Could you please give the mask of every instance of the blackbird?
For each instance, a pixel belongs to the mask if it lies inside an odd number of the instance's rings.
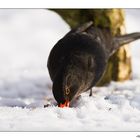
[[[140,34],[139,32],[135,33],[127,34],[126,35],[114,36],[113,35],[108,28],[96,27],[94,25],[91,21],[73,29],[69,32],[61,39],[58,41],[52,49],[49,56],[47,65],[51,80],[52,80],[53,84],[52,90],[53,92],[54,98],[55,98],[57,102],[59,107],[69,107],[70,102],[77,97],[82,93],[91,89],[90,96],[92,95],[92,87],[96,85],[99,80],[100,80],[104,73],[109,59],[111,55],[115,52],[123,45],[131,42],[135,40],[140,38]]]

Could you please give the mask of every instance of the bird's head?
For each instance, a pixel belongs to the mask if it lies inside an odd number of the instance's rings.
[[[60,76],[54,81],[53,86],[53,93],[54,97],[56,100],[58,104],[58,106],[63,108],[64,107],[69,107],[71,100],[77,95],[78,89],[78,80],[75,76],[74,78],[71,74],[67,74],[69,75],[65,75],[62,79]]]

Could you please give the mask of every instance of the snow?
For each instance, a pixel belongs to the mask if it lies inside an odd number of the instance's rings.
[[[71,108],[58,108],[52,94],[51,88],[52,84],[46,67],[49,53],[54,44],[70,30],[69,26],[54,12],[42,9],[0,9],[0,76],[0,131],[139,131],[140,129],[140,64],[139,62],[140,58],[139,54],[140,50],[140,40],[130,44],[132,52],[133,75],[133,79],[123,82],[112,82],[106,86],[99,88],[95,87],[93,96],[89,98],[89,92],[83,94],[77,101],[73,103]],[[140,14],[140,9],[126,9],[126,26],[127,32],[140,31],[140,22],[139,18]],[[43,108],[44,104],[49,104],[49,107]]]

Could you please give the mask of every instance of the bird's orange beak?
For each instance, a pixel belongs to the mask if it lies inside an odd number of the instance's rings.
[[[69,107],[70,102],[69,101],[65,101],[65,103],[63,105],[61,102],[58,106],[61,108],[65,107]]]

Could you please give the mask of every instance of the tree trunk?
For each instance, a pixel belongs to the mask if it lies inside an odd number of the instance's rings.
[[[52,9],[61,16],[70,26],[72,28],[77,26],[88,21],[93,21],[95,26],[106,27],[110,29],[114,36],[115,35],[125,34],[124,17],[124,11],[121,9],[78,9]],[[97,85],[100,86],[110,82],[111,80],[118,81],[123,81],[131,78],[131,63],[130,48],[127,46],[129,45],[125,45],[119,49],[110,59],[105,73],[104,75]]]

